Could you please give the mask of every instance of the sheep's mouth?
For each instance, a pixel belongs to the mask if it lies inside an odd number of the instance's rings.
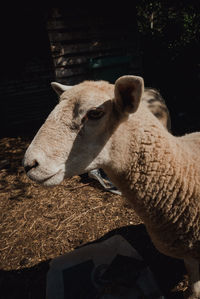
[[[64,178],[64,172],[62,170],[58,170],[57,172],[47,177],[43,178],[40,177],[35,175],[30,171],[27,174],[29,178],[37,183],[38,183],[45,186],[50,186],[59,185],[57,184],[61,183]]]
[[[45,186],[55,186],[59,184],[63,181],[64,177],[64,172],[61,170],[58,171],[58,172],[43,180],[41,184]]]

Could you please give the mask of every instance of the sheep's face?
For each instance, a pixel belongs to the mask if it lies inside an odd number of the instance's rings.
[[[141,95],[143,86],[143,82],[141,78],[129,76],[125,76],[118,80],[115,86],[115,98],[112,89],[108,83],[101,81],[97,82],[87,81],[70,88],[57,83],[52,84],[53,88],[60,94],[60,102],[50,114],[26,151],[23,162],[27,174],[31,179],[44,185],[55,185],[60,183],[65,177],[69,177],[87,172],[98,167],[101,167],[110,161],[109,150],[111,144],[110,140],[114,131],[120,122],[127,117],[129,113],[133,112],[137,109]],[[136,94],[137,100],[133,103],[129,98],[129,94]],[[136,89],[134,84],[139,85]]]

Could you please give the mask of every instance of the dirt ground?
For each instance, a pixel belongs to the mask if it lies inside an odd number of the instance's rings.
[[[142,256],[154,274],[157,281],[167,298],[182,298],[182,291],[186,288],[187,279],[182,261],[172,259],[161,254],[155,249],[150,240],[142,223],[133,210],[121,196],[107,192],[95,181],[91,179],[86,175],[73,177],[72,179],[66,179],[60,186],[45,188],[29,180],[25,174],[21,163],[25,150],[30,142],[29,138],[4,138],[0,140],[0,291],[0,298],[5,299],[17,298],[36,299],[45,298],[45,284],[49,261],[53,258],[73,250],[78,246],[116,234],[120,234],[128,240]]]

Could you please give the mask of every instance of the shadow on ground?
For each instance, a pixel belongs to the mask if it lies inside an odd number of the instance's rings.
[[[154,275],[158,285],[167,298],[179,299],[182,298],[182,292],[172,292],[172,289],[181,281],[182,281],[185,274],[185,269],[182,261],[165,256],[158,252],[153,245],[145,229],[144,225],[140,224],[141,225],[123,227],[109,232],[100,239],[94,242],[98,242],[106,239],[116,234],[122,235],[138,252],[149,266]],[[19,298],[24,299],[45,299],[46,283],[46,275],[49,268],[49,260],[42,262],[31,268],[26,268],[14,271],[6,271],[0,270],[0,279],[1,299],[15,299]],[[75,280],[74,285],[76,286],[77,282]]]
[[[48,270],[49,266],[49,261],[45,261],[33,267],[17,270],[10,271],[6,271],[0,270],[0,287],[1,293],[0,298],[3,299],[41,299],[45,299],[46,281],[46,274]]]

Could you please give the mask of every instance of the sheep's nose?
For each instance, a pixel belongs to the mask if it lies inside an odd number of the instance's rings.
[[[31,169],[38,167],[36,166],[39,166],[39,164],[37,160],[34,160],[28,164],[24,165],[24,168],[27,174]]]

